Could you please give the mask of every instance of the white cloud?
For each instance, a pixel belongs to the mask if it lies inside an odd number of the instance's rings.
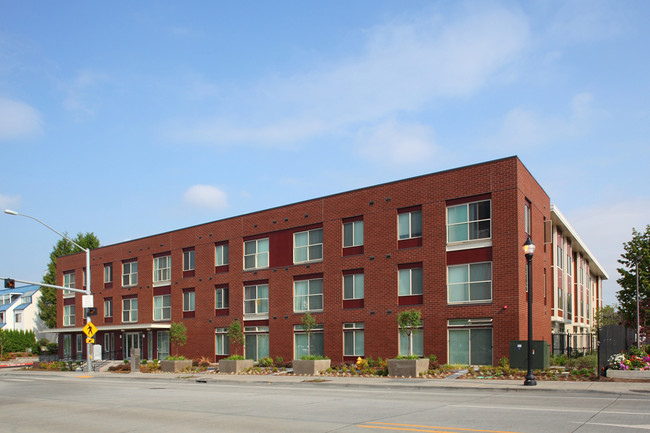
[[[306,73],[263,80],[248,93],[244,92],[233,99],[231,113],[247,113],[243,115],[220,115],[213,118],[200,120],[173,133],[178,139],[219,145],[238,143],[286,143],[310,138],[333,130],[352,127],[365,122],[375,122],[405,110],[418,110],[433,100],[444,98],[467,97],[481,88],[496,74],[515,60],[527,46],[529,35],[528,23],[523,15],[505,9],[493,8],[461,14],[451,19],[433,15],[389,23],[369,29],[365,34],[366,41],[360,54],[333,60]]]
[[[66,89],[66,96],[63,101],[63,107],[68,111],[74,114],[78,120],[92,116],[96,113],[97,109],[100,104],[99,99],[95,92],[98,86],[103,84],[108,81],[108,75],[90,70],[84,70],[79,72],[72,83]]]
[[[194,185],[184,192],[183,198],[185,202],[193,206],[214,211],[220,211],[228,207],[227,194],[218,188],[210,185]]]
[[[39,111],[27,104],[23,102],[0,97],[0,140],[21,139],[32,137],[41,133],[43,124]]]
[[[418,124],[400,124],[392,119],[370,128],[362,128],[359,132],[357,139],[361,155],[366,159],[386,165],[405,165],[423,163],[430,159],[438,150],[433,138],[433,132],[429,127]]]
[[[12,208],[16,206],[16,205],[20,203],[20,197],[14,196],[10,196],[2,194],[0,194],[0,211],[4,212],[3,211],[8,208]]]

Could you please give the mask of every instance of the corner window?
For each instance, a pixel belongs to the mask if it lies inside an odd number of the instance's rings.
[[[492,286],[491,263],[487,262],[484,263],[476,263],[448,266],[448,303],[465,303],[491,301],[492,297]]]
[[[404,212],[398,214],[398,239],[403,240],[407,239],[418,238],[422,236],[422,214],[420,209],[416,211]]]
[[[489,199],[482,201],[447,207],[447,239],[448,243],[461,242],[491,238],[491,203]]]
[[[294,281],[294,312],[319,311],[323,311],[323,279],[315,279]]]
[[[423,286],[422,267],[415,267],[417,268],[400,269],[398,277],[398,292],[399,296],[419,295],[423,295]]]
[[[138,281],[138,265],[137,261],[122,262],[122,286],[127,287],[137,285]]]
[[[161,285],[168,284],[171,280],[171,255],[163,255],[165,256],[154,257],[154,261],[153,265],[154,269],[153,280],[154,285]]]
[[[322,260],[323,256],[323,229],[315,229],[294,234],[294,263],[299,263],[311,261]]]
[[[161,295],[159,296],[154,296],[153,300],[154,302],[154,309],[153,320],[158,321],[171,320],[171,295]]]
[[[264,238],[244,242],[244,270],[264,268],[269,267],[269,238]]]

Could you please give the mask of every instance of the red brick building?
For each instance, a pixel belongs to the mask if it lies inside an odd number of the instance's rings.
[[[255,359],[268,356],[289,360],[309,352],[326,354],[335,364],[363,357],[392,357],[408,349],[408,340],[398,332],[397,314],[413,307],[422,311],[422,328],[411,335],[414,352],[427,356],[434,353],[442,363],[490,364],[509,354],[509,341],[527,339],[526,261],[521,248],[529,235],[538,246],[533,259],[534,339],[550,341],[553,301],[551,276],[552,252],[544,237],[550,238],[551,205],[548,196],[516,156],[332,195],[99,248],[91,251],[91,289],[98,314],[92,319],[98,330],[95,343],[101,345],[104,358],[126,359],[132,347],[140,348],[144,359],[162,358],[170,353],[169,324],[182,321],[187,326],[187,342],[179,351],[188,358],[207,357],[217,360],[237,351]],[[58,292],[58,325],[61,357],[82,358],[86,348],[81,294]],[[57,261],[57,280],[68,288],[85,278],[85,254],[62,257]],[[236,319],[242,323],[246,338],[245,348],[230,347],[225,329]],[[301,320],[308,310],[318,325],[309,336],[302,331]]]

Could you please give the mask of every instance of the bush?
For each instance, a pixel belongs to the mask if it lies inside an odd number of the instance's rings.
[[[235,355],[231,355],[228,357],[224,359],[226,360],[243,360],[247,358],[243,357],[245,356],[239,355],[233,354]]]
[[[164,359],[173,361],[180,360],[184,360],[188,359],[186,358],[182,355],[169,355]]]
[[[259,359],[257,364],[261,367],[269,367],[273,365],[273,360],[272,358],[267,356],[268,357],[266,357]]]
[[[300,358],[303,360],[319,360],[328,359],[330,358],[320,355],[304,355]]]

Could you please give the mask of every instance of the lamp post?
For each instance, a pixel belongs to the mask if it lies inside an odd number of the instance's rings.
[[[90,260],[90,249],[83,247],[64,234],[61,233],[51,227],[39,219],[29,215],[20,213],[9,209],[5,209],[4,212],[9,215],[22,216],[33,220],[41,224],[84,251],[86,255],[86,295],[91,295],[91,283]],[[92,372],[91,346],[89,342],[87,345],[87,372]],[[87,323],[91,322],[90,316],[87,316],[86,321]]]
[[[640,317],[639,294],[639,262],[641,259],[641,257],[637,255],[635,262],[636,284],[636,331],[637,349],[640,349]]]
[[[532,307],[533,303],[532,266],[532,259],[535,249],[535,245],[529,236],[523,246],[524,255],[527,261],[528,279],[528,332],[527,355],[527,374],[524,383],[525,386],[536,386],[537,384],[533,373],[532,364],[532,354],[533,332],[533,319],[532,315],[533,311]]]

